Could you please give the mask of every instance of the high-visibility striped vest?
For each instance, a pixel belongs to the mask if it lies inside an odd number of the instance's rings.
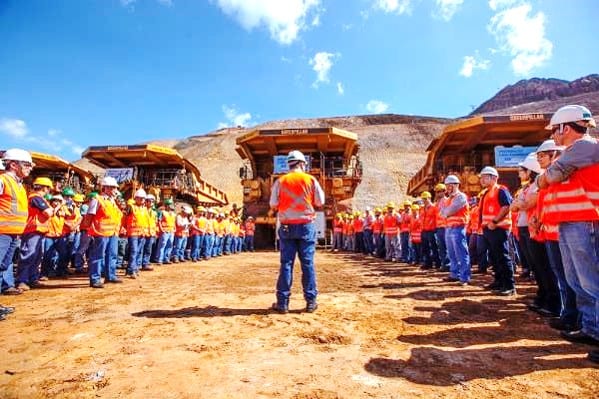
[[[550,223],[556,224],[568,222],[586,222],[599,220],[599,164],[596,164],[577,170],[571,174],[569,178],[563,182],[552,184],[548,187],[548,191],[545,198],[545,218]]]
[[[148,210],[145,205],[141,205],[131,204],[128,213],[125,219],[126,233],[128,237],[138,237],[147,236],[149,233],[149,225]]]
[[[278,216],[281,224],[303,224],[312,222],[316,217],[314,203],[317,181],[312,175],[299,171],[292,171],[280,177],[278,181],[280,186],[279,193]]]
[[[165,210],[163,211],[162,212],[162,216],[159,222],[163,232],[170,233],[176,232],[175,231],[175,225],[176,215],[174,212]]]
[[[441,211],[447,207],[451,202],[451,199],[447,197],[443,197],[437,201],[436,209],[437,207],[436,222],[437,228],[442,228],[447,227],[447,220],[441,215]]]
[[[465,226],[468,222],[469,214],[469,207],[467,202],[463,207],[454,214],[448,217],[447,217],[446,221],[447,227],[455,228],[456,227],[461,227]],[[449,198],[449,206],[451,206],[457,199],[461,195],[455,195]]]
[[[52,238],[57,238],[63,236],[63,231],[65,219],[63,215],[58,213],[56,213],[49,218],[48,225],[48,231],[46,232],[46,236]]]
[[[470,216],[467,230],[469,234],[480,234],[481,232],[479,228],[479,207],[480,206],[476,205],[470,210]]]
[[[215,221],[214,219],[207,219],[206,222],[206,233],[212,235],[216,234],[215,233],[214,225]]]
[[[378,234],[380,235],[383,231],[383,226],[384,228],[383,222],[383,218],[380,216],[377,217],[376,216],[372,224],[372,228],[373,234],[377,235]]]
[[[195,227],[200,231],[196,231],[196,234],[203,235],[207,232],[207,227],[208,221],[205,216],[202,216],[195,218],[194,223]]]
[[[72,211],[69,211],[65,205],[65,210],[67,213],[65,216],[65,221],[63,229],[63,235],[66,235],[75,230],[78,226],[82,218],[78,207],[74,206]]]
[[[400,224],[400,232],[410,232],[411,224],[411,216],[409,212],[405,212],[401,215]]]
[[[437,226],[436,219],[438,211],[437,207],[433,204],[424,207],[423,217],[422,224],[422,230],[428,232],[435,231]]]
[[[355,233],[359,233],[363,232],[364,227],[364,223],[362,219],[360,217],[356,217],[353,222],[354,231]]]
[[[505,186],[496,184],[489,188],[488,188],[486,193],[481,200],[480,208],[482,214],[481,227],[486,227],[497,215],[501,207],[499,201],[499,193],[500,189],[508,190]],[[508,212],[506,216],[498,222],[496,226],[510,231],[512,223],[511,216],[511,212]]]
[[[96,213],[93,217],[90,227],[88,230],[88,234],[92,236],[107,237],[118,235],[121,223],[120,218],[122,214],[112,198],[105,198],[102,196],[97,196],[98,205]]]
[[[147,208],[148,227],[148,231],[149,237],[156,237],[158,229],[157,228],[157,213],[154,209],[150,208]]]
[[[41,199],[43,201],[49,206],[50,206],[40,193],[31,193],[28,198],[29,202],[27,223],[23,233],[35,233],[35,232],[43,234],[47,233],[48,229],[48,225],[49,217],[41,210],[37,207],[31,206],[31,200],[36,197]]]
[[[27,223],[28,213],[28,199],[26,191],[22,184],[18,183],[12,175],[8,173],[0,174],[0,180],[2,180],[4,188],[3,192],[0,196],[0,235],[6,234],[17,235],[22,234]]]
[[[540,231],[537,233],[542,236],[545,240],[550,241],[559,241],[559,237],[558,224],[550,222],[545,215],[545,211],[547,204],[546,197],[549,189],[539,189],[536,210],[536,214],[539,222],[541,223]]]
[[[422,242],[421,233],[422,235],[422,221],[420,217],[412,217],[411,221],[410,232],[410,236],[411,242],[415,243],[417,244]]]
[[[334,233],[342,233],[343,231],[343,221],[340,219],[336,218],[333,222],[333,229]]]
[[[396,235],[398,234],[398,230],[399,224],[397,215],[394,213],[390,214],[392,215],[386,214],[383,220],[384,229],[384,233],[387,235]]]

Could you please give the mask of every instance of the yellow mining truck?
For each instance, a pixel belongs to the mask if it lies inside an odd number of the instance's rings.
[[[551,114],[535,113],[537,114],[520,114],[500,116],[479,116],[459,121],[446,127],[441,135],[430,143],[427,149],[428,153],[427,161],[420,171],[410,180],[407,191],[410,196],[417,196],[424,191],[431,191],[436,183],[442,182],[447,174],[455,174],[460,178],[462,190],[470,195],[475,195],[482,189],[479,178],[479,173],[483,166],[494,166],[500,173],[499,182],[509,187],[512,192],[520,186],[517,172],[519,163],[530,153],[534,151],[543,141],[549,138],[550,132],[544,129],[549,122]]]
[[[26,187],[31,188],[31,183],[38,177],[48,177],[54,182],[54,191],[61,192],[64,188],[69,187],[79,193],[84,193],[91,190],[93,187],[95,179],[92,173],[57,156],[33,151],[29,151],[35,166],[32,170],[31,174],[24,182]],[[0,151],[0,159],[5,152]]]
[[[224,206],[228,204],[228,199],[226,193],[205,181],[202,177],[198,168],[174,149],[148,144],[143,145],[103,146],[93,146],[86,149],[82,155],[93,163],[105,169],[105,175],[114,177],[117,181],[126,198],[131,197],[135,190],[143,187],[147,192],[155,195],[158,201],[169,198],[194,205],[213,206]]]
[[[342,202],[352,198],[362,176],[362,166],[358,156],[357,134],[337,128],[290,128],[288,129],[263,129],[251,131],[236,139],[236,150],[246,164],[240,171],[240,178],[242,179],[244,216],[254,216],[256,223],[255,245],[260,248],[273,247],[275,240],[276,218],[268,216],[271,187],[275,180],[287,171],[286,155],[293,150],[298,150],[305,154],[308,160],[307,172],[316,177],[325,191],[326,201],[323,211],[318,213],[317,228],[320,240],[328,240],[333,218],[336,212],[347,209]]]

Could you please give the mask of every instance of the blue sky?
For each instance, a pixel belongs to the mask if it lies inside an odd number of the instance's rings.
[[[19,147],[57,154],[74,161],[88,145],[126,144],[158,139],[180,138],[209,132],[219,127],[238,125],[250,126],[275,119],[379,113],[390,113],[453,117],[462,116],[507,85],[534,76],[572,80],[598,71],[599,3],[593,0],[135,0],[0,0],[0,148]]]

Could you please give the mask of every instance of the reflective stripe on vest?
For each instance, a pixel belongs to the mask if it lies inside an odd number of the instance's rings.
[[[437,224],[436,220],[436,216],[438,212],[436,205],[430,205],[424,208],[422,224],[422,230],[428,232],[437,230],[436,229]]]
[[[4,188],[3,192],[0,196],[0,234],[22,234],[27,223],[28,213],[28,200],[26,191],[24,187],[16,181],[12,175],[5,173],[0,176],[0,178],[3,182]]]
[[[333,222],[333,229],[334,233],[342,233],[343,231],[343,223],[341,220],[335,219]]]
[[[130,207],[130,211],[126,217],[126,228],[128,237],[140,236],[144,236],[148,235],[149,231],[149,226],[148,211],[145,205],[141,205],[131,204]]]
[[[150,237],[156,237],[157,233],[157,213],[154,209],[148,208],[147,215],[148,216],[149,234]]]
[[[33,193],[29,195],[29,207],[27,223],[23,233],[33,233],[35,232],[45,234],[48,230],[48,225],[49,217],[42,211],[38,208],[31,205],[31,200],[36,197],[41,199],[49,208],[50,206],[40,193]],[[44,219],[44,222],[40,221]]]
[[[445,197],[443,197],[438,201],[437,206],[437,213],[436,218],[437,228],[442,228],[447,226],[447,219],[445,218],[441,215],[441,211],[447,207],[451,202],[451,198]]]
[[[92,221],[88,234],[92,236],[109,237],[113,236],[118,233],[120,226],[120,216],[121,214],[113,200],[109,198],[104,198],[102,195],[95,198],[98,202],[98,207]]]
[[[56,238],[63,236],[63,231],[65,220],[64,216],[60,216],[56,215],[51,216],[48,222],[48,230],[46,234],[47,237]]]
[[[422,223],[420,219],[418,218],[412,218],[410,234],[410,238],[412,242],[417,243],[421,243]]]
[[[461,227],[465,226],[468,222],[469,212],[469,207],[467,203],[458,211],[454,214],[448,217],[446,221],[448,227]],[[450,206],[460,195],[455,195],[450,198],[450,203],[449,201]]]
[[[390,214],[386,214],[383,220],[384,229],[384,233],[387,235],[397,235],[399,230],[399,223],[397,219],[397,215],[393,214],[389,215]]]
[[[291,172],[284,175],[279,178],[279,198],[278,213],[281,224],[299,224],[312,222],[316,216],[313,205],[315,192],[315,178],[307,173],[301,172]]]
[[[175,231],[175,224],[176,216],[175,212],[167,211],[166,210],[162,212],[162,216],[160,220],[160,224],[162,228],[162,231],[169,233],[171,233]]]
[[[373,234],[379,234],[383,232],[383,222],[382,217],[378,216],[380,217],[375,218],[372,225]]]
[[[497,215],[501,207],[499,203],[499,193],[500,189],[508,190],[505,186],[496,184],[487,190],[486,194],[483,197],[481,203],[482,220],[481,227],[486,227]],[[510,230],[512,224],[511,219],[511,214],[509,211],[506,216],[496,224],[496,226],[507,230]]]
[[[353,223],[354,231],[357,233],[363,232],[364,228],[364,224],[362,219],[358,217],[359,218],[354,219]]]

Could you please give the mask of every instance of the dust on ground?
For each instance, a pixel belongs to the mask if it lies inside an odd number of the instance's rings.
[[[318,252],[317,257],[320,308],[313,314],[304,313],[299,265],[296,269],[290,314],[280,315],[267,310],[274,298],[273,290],[278,270],[278,253],[261,252],[220,258],[197,264],[187,263],[163,266],[121,285],[110,285],[102,290],[89,289],[85,276],[51,281],[51,287],[30,292],[17,297],[1,297],[3,304],[17,306],[17,312],[0,324],[4,350],[0,364],[0,398],[8,398],[334,398],[492,398],[594,398],[599,390],[599,369],[585,358],[590,347],[566,342],[542,318],[527,310],[525,302],[535,289],[531,282],[520,283],[518,298],[492,297],[480,287],[489,282],[490,276],[476,276],[471,286],[463,287],[443,281],[444,273],[424,272],[408,265],[383,263],[375,259]]]

